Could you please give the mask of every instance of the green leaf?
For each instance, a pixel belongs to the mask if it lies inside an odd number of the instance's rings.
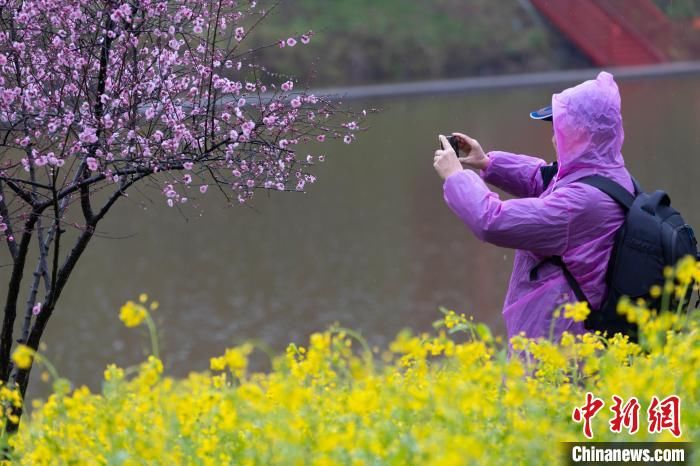
[[[492,334],[489,328],[486,324],[482,323],[478,323],[475,327],[476,332],[480,339],[487,342],[492,340],[493,338]]]

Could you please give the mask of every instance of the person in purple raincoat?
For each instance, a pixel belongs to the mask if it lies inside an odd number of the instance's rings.
[[[509,338],[522,332],[530,338],[548,337],[555,309],[563,303],[576,301],[575,293],[567,282],[562,268],[545,260],[558,255],[578,283],[593,309],[600,305],[606,292],[605,276],[616,232],[623,223],[624,213],[614,200],[596,188],[576,181],[595,173],[612,179],[633,193],[633,182],[625,166],[621,151],[624,137],[619,90],[611,74],[602,71],[596,79],[587,81],[552,96],[553,142],[556,148],[558,168],[552,180],[544,187],[542,167],[548,164],[540,158],[499,151],[484,152],[477,140],[455,132],[461,150],[468,155],[459,159],[443,135],[439,136],[444,149],[435,152],[434,167],[444,181],[444,199],[450,208],[480,240],[503,247],[516,249],[513,269],[503,309],[503,314]],[[565,331],[572,333],[586,332],[583,323],[560,317],[553,323],[555,340]],[[516,197],[504,201],[485,184],[489,183]],[[479,172],[463,169],[462,164]]]

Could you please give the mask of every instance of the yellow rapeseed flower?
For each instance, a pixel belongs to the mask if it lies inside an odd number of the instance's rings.
[[[104,380],[109,382],[110,381],[115,381],[120,380],[124,378],[124,370],[114,364],[109,364],[104,372]]]
[[[21,343],[16,349],[12,355],[12,359],[18,368],[22,369],[26,369],[30,367],[35,354],[35,351],[29,347]]]
[[[349,344],[349,333],[330,330],[313,334],[305,347],[292,344],[274,359],[268,372],[247,374],[250,343],[231,348],[209,361],[211,371],[193,372],[181,380],[164,375],[162,362],[155,357],[124,370],[109,364],[100,394],[59,384],[45,402],[33,404],[33,415],[22,420],[19,432],[8,440],[15,465],[105,464],[116,459],[123,465],[150,464],[207,465],[234,464],[387,464],[557,464],[561,454],[557,448],[537,448],[539,439],[548,438],[551,444],[581,441],[583,428],[572,421],[571,411],[585,403],[587,391],[607,403],[593,423],[596,442],[618,441],[623,437],[607,428],[614,394],[626,400],[636,396],[640,403],[640,428],[633,440],[642,442],[665,441],[673,435],[647,433],[645,412],[653,395],[662,398],[675,393],[682,401],[682,441],[694,441],[692,426],[700,425],[700,411],[691,408],[700,402],[697,374],[700,369],[700,313],[679,314],[651,312],[645,304],[627,299],[621,302],[621,313],[633,315],[640,327],[638,343],[630,342],[628,337],[564,333],[560,341],[518,335],[510,341],[513,353],[495,338],[484,338],[474,322],[449,324],[468,338],[452,338],[444,320],[436,334],[400,332],[385,352],[378,351],[369,356]],[[22,401],[18,392],[0,383],[0,422],[17,418],[14,409]],[[560,310],[575,319],[584,316],[583,306],[575,304]],[[131,304],[127,313],[138,314],[138,304]],[[497,437],[497,448],[487,448]]]
[[[140,304],[137,304],[132,301],[129,301],[121,307],[119,317],[122,322],[128,327],[135,327],[139,325],[143,322],[146,317],[146,311],[145,307]]]
[[[220,371],[225,370],[226,366],[226,360],[222,357],[215,357],[210,359],[210,366],[211,370]]]
[[[590,310],[587,302],[577,302],[573,304],[566,304],[564,307],[564,317],[573,319],[574,321],[581,322],[585,320],[589,314]]]

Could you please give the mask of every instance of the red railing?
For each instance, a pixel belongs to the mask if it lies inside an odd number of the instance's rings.
[[[649,0],[531,0],[532,4],[559,30],[598,66],[618,65],[629,65],[659,63],[667,60],[667,44],[672,26],[663,13]]]

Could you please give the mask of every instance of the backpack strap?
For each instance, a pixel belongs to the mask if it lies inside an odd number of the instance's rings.
[[[545,191],[557,173],[558,169],[558,162],[556,161],[548,165],[544,165],[540,167],[540,173],[542,178],[543,184],[543,191]]]
[[[572,289],[577,299],[581,302],[586,302],[590,307],[590,303],[587,298],[585,294],[581,288],[579,284],[564,262],[561,256],[553,256],[551,262],[561,268],[567,281],[567,282]]]
[[[636,196],[644,192],[644,191],[641,186],[636,179],[632,176],[630,176],[633,184],[633,187],[635,191],[634,193],[635,195]]]
[[[544,260],[531,269],[530,274],[530,280],[534,281],[537,277],[538,272],[540,267],[546,263],[550,263],[561,268],[567,282],[574,293],[578,301],[588,303],[590,308],[590,303],[577,281],[564,262],[561,256],[552,256]]]
[[[594,187],[605,193],[618,203],[627,212],[631,207],[637,194],[643,192],[641,187],[635,178],[631,176],[635,192],[634,196],[622,186],[616,182],[606,177],[599,175],[592,175],[576,180]],[[586,302],[590,308],[590,304],[579,284],[564,262],[561,256],[553,256],[545,259],[530,270],[530,280],[534,281],[537,277],[538,272],[540,267],[546,263],[550,263],[561,268],[567,282],[577,298],[581,302]],[[551,170],[550,166],[541,167],[543,180],[550,181],[544,177],[548,174],[547,169]]]
[[[582,178],[577,181],[587,184],[596,188],[608,195],[627,211],[629,210],[634,201],[635,197],[619,184],[609,178],[599,175],[593,175]],[[641,192],[641,188],[633,177],[633,182],[636,193]]]

